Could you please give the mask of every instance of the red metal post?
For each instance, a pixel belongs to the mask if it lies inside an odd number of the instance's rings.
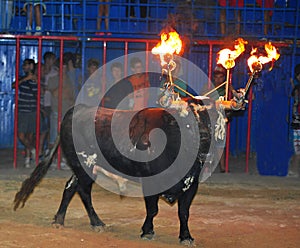
[[[106,89],[107,80],[106,71],[107,67],[106,69],[107,53],[107,41],[103,41],[103,56],[102,63],[103,67],[102,65],[103,71],[102,69],[102,74],[101,81],[102,79],[101,86],[102,86],[101,89],[102,94],[104,94]],[[101,106],[103,106],[104,102],[104,98],[102,98],[101,101]]]
[[[146,50],[145,48],[146,53],[145,64],[145,69],[148,74],[149,66],[149,52],[148,54],[149,50],[149,42],[146,42]]]
[[[125,42],[124,55],[125,55],[124,60],[124,77],[127,77],[128,75],[128,70],[127,72],[128,64],[128,57],[127,59],[128,51],[128,43],[127,41]]]
[[[226,135],[226,140],[225,157],[225,172],[228,173],[229,171],[229,159],[230,143],[230,124],[228,121]],[[229,89],[232,82],[232,72],[230,71],[228,75],[228,87]],[[228,94],[228,99],[232,98],[231,97],[231,91],[229,91]]]
[[[15,81],[15,100],[14,119],[14,136],[13,141],[14,145],[13,156],[13,166],[16,170],[17,166],[17,154],[18,136],[18,89],[19,79],[19,75],[20,65],[19,67],[20,61],[20,52],[19,54],[20,48],[20,40],[17,36],[16,41],[16,62]]]
[[[59,74],[59,80],[58,99],[58,116],[57,127],[58,135],[60,132],[60,128],[62,117],[62,98],[63,80],[63,63],[64,45],[64,40],[62,39],[60,39],[60,60],[59,69],[60,67]],[[60,146],[57,152],[57,168],[60,169],[61,169],[61,151]]]
[[[211,89],[212,87],[211,83],[212,73],[212,47],[213,47],[211,43],[209,45],[209,54],[208,69],[208,76],[209,80],[208,85],[208,89]]]
[[[38,84],[37,100],[36,125],[36,155],[35,160],[37,165],[38,164],[39,158],[39,153],[40,135],[40,116],[41,108],[40,110],[41,94],[41,70],[42,52],[42,40],[39,36],[38,43]]]
[[[249,93],[248,115],[247,132],[247,136],[246,153],[246,165],[245,172],[248,173],[249,171],[249,164],[250,150],[251,132],[251,128],[252,110],[252,101],[253,93],[252,86],[250,86]]]

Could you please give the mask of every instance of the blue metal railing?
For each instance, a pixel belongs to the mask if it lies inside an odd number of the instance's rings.
[[[244,0],[244,7],[226,6],[225,8],[218,5],[218,1],[214,0],[190,1],[166,1],[160,0],[137,1],[114,0],[109,2],[105,2],[94,0],[83,0],[79,1],[73,0],[58,1],[54,0],[40,1],[40,3],[46,5],[41,20],[42,31],[44,35],[64,35],[93,36],[110,34],[114,36],[128,36],[132,35],[144,37],[155,36],[167,25],[177,29],[181,33],[191,37],[215,39],[230,36],[242,36],[246,38],[291,39],[299,36],[298,30],[300,25],[298,16],[300,11],[298,0],[289,1],[283,0],[277,0],[272,7],[262,7],[256,4],[256,0]],[[1,13],[0,24],[0,32],[6,32],[14,34],[22,34],[26,33],[27,20],[29,15],[28,6],[27,11],[23,8],[26,1],[36,4],[39,2],[32,0],[2,0],[0,8]],[[98,9],[102,5],[108,5],[110,10],[107,17],[109,21],[109,27],[107,31],[105,28],[105,13],[100,18],[102,19],[100,31],[96,29],[97,25]],[[270,11],[270,20],[265,20],[264,13]],[[220,17],[222,11],[226,13],[226,20],[222,21]],[[32,30],[35,31],[36,21],[33,13],[33,19]],[[226,28],[226,32],[221,32],[221,25],[224,21]],[[237,21],[237,13],[240,13],[240,22]],[[239,22],[240,30],[238,33],[236,27]],[[267,34],[264,31],[264,26],[268,26]],[[43,10],[43,5],[39,5],[42,12]]]

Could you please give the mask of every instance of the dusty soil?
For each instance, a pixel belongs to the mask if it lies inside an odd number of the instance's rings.
[[[65,183],[72,172],[66,171],[50,171],[32,195],[23,209],[12,211],[12,204],[14,196],[20,187],[21,183],[29,174],[31,170],[19,169],[0,170],[0,187],[1,191],[0,206],[0,247],[71,247],[130,247],[134,248],[145,247],[179,247],[178,240],[179,222],[177,216],[177,205],[171,206],[161,200],[159,213],[154,222],[156,234],[155,239],[151,241],[144,241],[139,238],[139,232],[145,216],[144,202],[141,198],[126,197],[122,199],[118,196],[96,185],[93,190],[93,201],[95,209],[101,219],[110,227],[105,232],[97,233],[91,230],[88,218],[79,197],[75,196],[68,209],[64,228],[56,229],[51,226],[52,219],[58,208]],[[274,177],[267,177],[232,172],[228,174],[216,173],[199,187],[198,193],[192,205],[189,224],[191,233],[195,239],[194,247],[237,247],[242,248],[251,247],[300,247],[300,178]]]

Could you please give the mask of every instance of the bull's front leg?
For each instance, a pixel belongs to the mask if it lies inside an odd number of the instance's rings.
[[[191,235],[189,229],[188,224],[189,216],[189,212],[192,201],[194,198],[196,194],[198,186],[198,181],[193,183],[189,189],[183,194],[179,197],[178,202],[178,214],[180,222],[180,227],[179,240],[181,244],[190,245],[192,245],[194,240]]]
[[[146,217],[144,223],[142,227],[142,231],[141,238],[143,239],[147,239],[151,240],[154,236],[153,220],[156,215],[157,215],[158,211],[158,204],[159,196],[157,195],[153,196],[149,196],[145,197],[144,198],[146,209]]]

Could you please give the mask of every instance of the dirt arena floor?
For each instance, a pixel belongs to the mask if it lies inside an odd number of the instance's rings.
[[[71,175],[70,171],[49,170],[47,176],[35,190],[23,209],[13,211],[13,200],[23,181],[31,173],[32,169],[24,169],[20,166],[16,169],[12,169],[12,157],[5,151],[0,154],[0,187],[1,191],[0,206],[0,247],[23,247],[27,248],[68,247],[76,248],[83,247],[124,247],[137,248],[182,247],[178,243],[179,222],[177,216],[177,205],[171,206],[162,200],[159,205],[160,211],[154,222],[156,234],[155,239],[151,241],[144,241],[139,238],[140,229],[145,216],[144,202],[141,198],[124,197],[123,199],[96,184],[93,190],[93,201],[95,209],[101,219],[109,226],[105,232],[97,233],[91,230],[88,218],[79,197],[75,196],[69,207],[66,217],[64,229],[56,229],[51,226],[52,219],[58,208],[65,183]],[[226,247],[251,248],[256,247],[289,248],[300,247],[300,178],[262,176],[258,175],[255,169],[255,164],[251,163],[250,172],[244,174],[244,163],[239,160],[232,159],[230,165],[230,173],[222,174],[217,171],[204,183],[200,184],[198,192],[191,207],[190,220],[190,231],[195,240],[194,247]]]

